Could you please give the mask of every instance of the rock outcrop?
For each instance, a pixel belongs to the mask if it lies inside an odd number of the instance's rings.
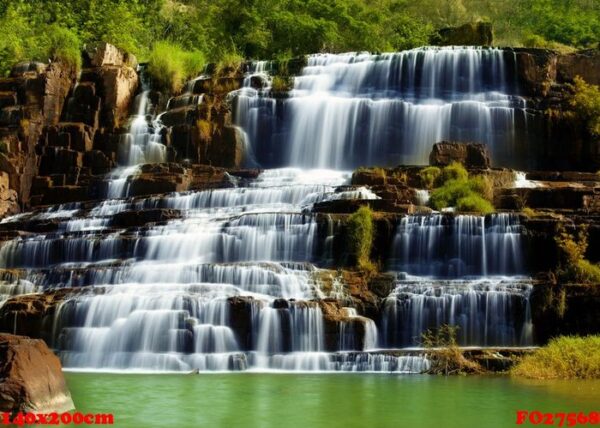
[[[487,22],[475,22],[471,23],[467,23],[458,27],[452,27],[440,29],[431,37],[430,42],[432,45],[445,46],[491,46],[493,43],[493,31],[492,24]]]
[[[64,412],[75,408],[66,384],[59,359],[52,352],[42,340],[7,334],[0,334],[0,411],[13,413],[20,412],[34,412],[39,413]]]
[[[461,163],[467,168],[473,168],[486,169],[491,166],[490,156],[484,144],[468,142],[457,142],[444,141],[435,143],[429,157],[429,164],[435,166],[446,166],[453,162],[457,162]]]

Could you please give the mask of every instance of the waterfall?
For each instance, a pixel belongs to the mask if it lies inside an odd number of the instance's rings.
[[[432,144],[441,140],[477,141],[487,144],[494,160],[501,164],[511,165],[516,140],[521,137],[515,133],[517,122],[525,122],[525,100],[516,94],[518,89],[512,77],[515,69],[515,56],[510,52],[499,49],[468,47],[427,47],[391,54],[321,54],[309,56],[307,65],[294,81],[294,87],[287,99],[272,98],[269,89],[244,89],[237,94],[235,106],[235,121],[245,131],[257,161],[267,167],[287,165],[328,168],[352,168],[365,165],[425,164]]]
[[[422,334],[428,330],[434,330],[445,324],[459,327],[457,334],[458,343],[467,346],[532,346],[531,323],[529,304],[529,296],[532,287],[529,281],[513,279],[497,279],[487,278],[478,280],[452,280],[448,281],[416,280],[408,280],[398,281],[395,289],[386,300],[382,318],[383,334],[382,339],[387,347],[419,346]]]
[[[266,171],[242,185],[232,179],[233,188],[186,192],[140,198],[108,199],[90,207],[83,204],[67,204],[5,219],[4,224],[18,221],[52,219],[58,223],[56,232],[19,237],[4,243],[0,249],[0,266],[24,270],[24,283],[37,286],[21,289],[26,292],[59,287],[93,287],[94,293],[75,294],[62,303],[55,315],[53,345],[66,368],[96,370],[187,371],[272,370],[377,371],[419,372],[429,363],[423,356],[402,356],[378,354],[373,351],[377,343],[377,329],[373,320],[356,316],[367,328],[350,333],[350,341],[363,343],[368,354],[346,354],[343,347],[325,350],[325,319],[317,300],[323,295],[315,279],[318,268],[306,262],[319,261],[317,223],[311,209],[315,202],[344,199],[376,199],[376,195],[364,187],[349,187],[350,172],[286,168]],[[181,218],[143,228],[120,229],[112,224],[113,216],[121,212],[168,207],[181,212]]]
[[[484,275],[493,274],[508,275],[523,274],[522,259],[521,228],[517,214],[499,213],[486,216],[460,215],[454,217],[441,214],[406,216],[402,218],[397,227],[392,246],[392,258],[389,263],[392,268],[412,274],[447,277],[447,276]]]
[[[0,245],[0,268],[4,269],[0,292],[0,302],[14,295],[72,288],[47,323],[53,328],[50,341],[66,369],[157,371],[361,371],[421,373],[431,364],[418,347],[421,334],[444,324],[459,326],[458,343],[470,346],[526,346],[532,344],[531,311],[529,305],[531,282],[523,278],[521,231],[518,215],[501,213],[484,216],[439,214],[398,216],[392,240],[378,235],[377,244],[390,249],[387,266],[395,287],[383,303],[359,305],[350,279],[344,274],[323,267],[336,267],[345,214],[314,213],[315,203],[380,199],[369,187],[351,185],[350,167],[368,164],[424,163],[432,143],[440,139],[471,139],[486,143],[497,160],[509,157],[519,137],[516,124],[525,107],[514,81],[514,55],[499,49],[457,47],[416,49],[392,54],[312,54],[289,94],[281,94],[269,75],[273,63],[256,61],[249,66],[241,89],[230,94],[235,122],[246,137],[248,163],[271,167],[254,178],[236,178],[237,171],[229,171],[229,187],[178,192],[135,198],[128,196],[131,179],[143,173],[142,163],[166,161],[168,152],[155,94],[143,86],[118,154],[121,167],[106,176],[107,197],[104,201],[66,204],[40,208],[1,220],[2,228],[53,223],[47,232],[10,234]],[[123,218],[133,212],[168,209],[170,219],[125,228]],[[195,109],[205,98],[193,93],[194,80],[183,94],[168,100],[167,109]],[[417,190],[418,200],[424,204],[429,196],[426,190]]]

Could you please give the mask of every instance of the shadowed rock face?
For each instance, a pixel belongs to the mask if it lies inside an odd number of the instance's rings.
[[[443,141],[438,143],[434,144],[432,151],[429,158],[430,165],[439,166],[446,166],[453,162],[460,162],[468,168],[480,168],[485,169],[491,166],[490,156],[485,145],[478,143],[467,143]]]
[[[493,42],[493,32],[491,23],[481,22],[475,22],[473,23],[467,23],[461,26],[440,29],[433,37],[431,37],[430,43],[441,46],[450,45],[472,45],[491,46]]]
[[[0,410],[6,412],[62,412],[74,409],[74,405],[62,374],[60,361],[50,350],[42,340],[6,334],[1,334],[0,340]]]

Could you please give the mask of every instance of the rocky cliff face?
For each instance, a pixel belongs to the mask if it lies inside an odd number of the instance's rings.
[[[34,412],[38,413],[63,412],[74,409],[74,405],[61,370],[61,365],[59,360],[46,345],[42,340],[7,334],[0,334],[0,410],[4,412]]]

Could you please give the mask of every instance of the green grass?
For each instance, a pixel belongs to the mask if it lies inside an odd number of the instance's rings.
[[[467,180],[469,176],[468,172],[462,164],[458,162],[452,162],[451,164],[443,168],[439,177],[439,182],[444,183],[450,180]]]
[[[482,214],[488,214],[494,212],[494,208],[492,204],[487,200],[476,194],[471,194],[461,198],[456,202],[456,210],[463,212],[474,212]]]
[[[203,54],[198,51],[185,51],[179,46],[175,44],[167,42],[158,42],[153,47],[149,57],[148,66],[148,73],[155,87],[159,89],[167,90],[173,93],[181,91],[185,81],[199,74],[205,63]]]
[[[600,335],[583,337],[563,336],[552,339],[549,344],[541,348],[531,355],[526,356],[512,369],[512,374],[516,376],[534,379],[600,379]]]

